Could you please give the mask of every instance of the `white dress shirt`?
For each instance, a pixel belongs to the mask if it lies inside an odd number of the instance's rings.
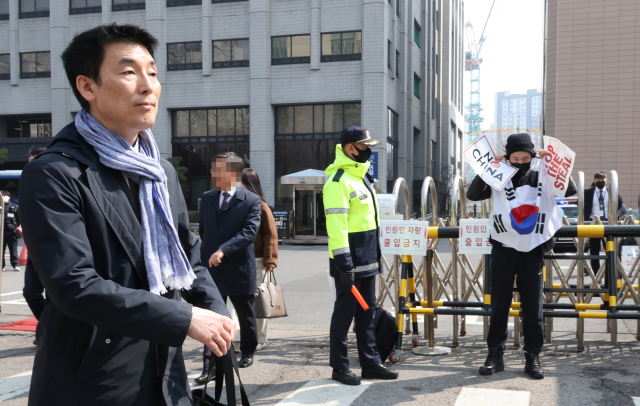
[[[592,206],[591,214],[591,218],[597,215],[603,220],[607,219],[608,213],[608,188],[604,187],[602,190],[596,187],[595,188]],[[600,209],[600,193],[604,194],[603,195],[604,201],[604,214]]]

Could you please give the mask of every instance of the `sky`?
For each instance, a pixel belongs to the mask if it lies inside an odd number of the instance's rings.
[[[512,93],[526,93],[527,89],[542,89],[544,24],[544,0],[496,0],[497,12],[495,7],[489,24],[490,28],[481,55],[483,60],[480,70],[480,96],[484,119],[481,128],[487,131],[495,119],[495,93],[508,90]],[[494,0],[464,0],[464,23],[471,22],[477,42],[479,39],[490,9]],[[470,97],[470,81],[469,72],[465,72],[464,93],[464,105],[468,105]],[[465,31],[465,51],[469,50]]]

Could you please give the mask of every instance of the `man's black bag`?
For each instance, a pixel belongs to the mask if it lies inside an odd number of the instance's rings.
[[[397,322],[395,317],[388,311],[378,306],[375,313],[374,320],[376,344],[382,363],[388,358],[396,343],[397,331]]]
[[[215,380],[215,399],[207,394],[207,390],[208,382],[203,388],[193,389],[192,394],[194,402],[194,406],[236,406],[236,400],[234,374],[237,375],[240,388],[242,406],[250,406],[246,393],[240,378],[238,367],[238,362],[236,358],[233,344],[223,357],[216,357],[212,354],[216,361],[210,363],[209,378],[214,371],[214,366],[216,375]],[[219,402],[222,392],[223,380],[226,387],[227,401],[227,405]]]

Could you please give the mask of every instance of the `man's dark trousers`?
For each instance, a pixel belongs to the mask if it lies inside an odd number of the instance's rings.
[[[9,234],[5,234],[4,237],[2,263],[3,269],[5,266],[5,259],[4,254],[6,251],[8,245],[9,248],[10,258],[10,262],[13,268],[17,267],[19,266],[18,259],[18,243],[19,239],[15,237],[13,233]]]
[[[241,342],[240,349],[242,354],[253,354],[258,344],[256,319],[254,306],[255,302],[255,295],[236,295],[232,296],[222,296],[226,304],[228,298],[230,299],[238,315],[240,325],[240,329],[242,333],[240,338]],[[211,349],[205,345],[203,355],[203,370],[208,370],[212,353]]]
[[[509,314],[512,303],[514,280],[517,274],[517,285],[520,299],[523,318],[524,338],[524,351],[538,355],[542,350],[544,338],[543,311],[542,301],[543,297],[543,265],[544,255],[541,248],[537,247],[529,252],[522,252],[495,244],[492,249],[491,260],[491,285],[492,289],[491,296],[492,311],[487,342],[489,347],[501,347],[506,343]]]
[[[600,255],[600,251],[601,247],[606,250],[605,239],[601,238],[589,238],[589,249],[590,255]],[[596,259],[591,259],[591,266],[594,273],[596,275],[600,267],[600,260]],[[606,267],[606,261],[604,265]],[[605,277],[605,281],[607,280]]]
[[[340,370],[349,369],[349,362],[347,356],[347,336],[350,325],[355,315],[355,326],[360,367],[365,368],[381,364],[381,360],[377,350],[375,336],[375,327],[373,321],[376,307],[375,286],[376,275],[362,278],[356,278],[354,285],[359,291],[369,306],[369,310],[365,312],[350,290],[345,287],[340,283],[339,278],[335,278],[336,290],[336,299],[330,327],[330,365],[333,369]]]

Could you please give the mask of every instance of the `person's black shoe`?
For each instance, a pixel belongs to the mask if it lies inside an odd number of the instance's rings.
[[[479,372],[482,375],[492,375],[495,373],[504,371],[504,361],[503,363],[504,346],[502,347],[489,347],[489,354],[483,366],[480,367]]]
[[[361,384],[361,378],[354,374],[350,369],[342,370],[338,370],[334,369],[332,375],[332,379],[346,385],[356,386]]]
[[[241,357],[239,364],[239,368],[246,368],[251,366],[252,364],[253,366],[253,354],[242,354]]]
[[[538,355],[525,352],[525,359],[526,363],[524,372],[534,379],[544,379],[544,372],[542,371]]]
[[[207,379],[208,375],[208,371],[206,370],[204,370],[200,376],[194,379],[194,382],[198,384],[199,385],[203,385],[209,381],[213,380],[215,377],[215,368],[212,372],[212,374],[211,379]]]
[[[365,379],[379,379],[390,380],[397,379],[399,375],[398,371],[391,370],[387,368],[384,365],[381,364],[371,367],[362,368],[362,372],[361,376]]]

